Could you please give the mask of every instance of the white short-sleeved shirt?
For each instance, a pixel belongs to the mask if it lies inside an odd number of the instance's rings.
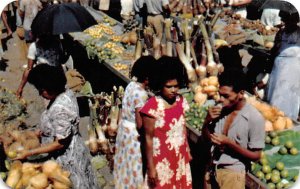
[[[37,52],[36,43],[34,42],[32,43],[31,43],[29,47],[28,52],[27,58],[32,60],[36,60],[37,64],[44,63],[48,64],[48,62],[45,58],[39,57],[37,59]]]
[[[259,112],[250,104],[246,103],[244,107],[240,111],[237,115],[232,124],[229,130],[227,135],[230,139],[234,141],[242,147],[246,149],[263,149],[265,145],[265,131],[264,126],[265,120]],[[219,165],[224,165],[226,168],[237,171],[245,171],[247,166],[243,160],[235,153],[235,154],[225,151],[222,154],[222,151],[218,159],[214,159],[214,162]],[[224,117],[217,122],[215,127],[214,132],[219,134],[223,134],[224,127],[225,121],[227,117]]]
[[[42,5],[40,1],[38,0],[22,0],[20,3],[20,9],[23,13],[24,11],[24,17],[23,26],[24,30],[31,30],[31,26],[32,22],[40,9],[42,8]]]
[[[149,14],[161,14],[163,11],[163,6],[165,6],[169,4],[169,0],[145,0],[145,2],[147,6],[147,10]]]

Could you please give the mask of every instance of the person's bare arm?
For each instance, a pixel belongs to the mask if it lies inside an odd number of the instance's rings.
[[[1,16],[3,23],[7,30],[7,36],[10,36],[12,33],[12,31],[7,21],[7,15],[5,11],[4,10],[1,14]]]
[[[33,66],[35,63],[35,61],[31,59],[28,59],[28,62],[27,67],[24,71],[23,73],[21,82],[17,90],[16,94],[18,97],[22,97],[23,88],[24,88],[27,82],[28,76],[30,71],[33,67]]]
[[[139,112],[141,108],[136,108],[135,111],[135,116],[137,127],[137,129],[140,129],[141,128],[143,123],[141,122],[143,121],[141,116]]]
[[[143,115],[143,123],[145,130],[145,135],[146,147],[145,145],[146,152],[147,164],[148,176],[148,180],[150,185],[155,186],[157,179],[157,174],[154,163],[153,158],[153,140],[154,132],[155,118],[147,116],[148,115]]]
[[[29,150],[25,150],[20,153],[15,159],[20,159],[18,160],[24,159],[30,156],[40,154],[46,153],[50,153],[63,148],[64,146],[60,140],[56,139],[54,142],[50,143],[44,144],[37,148]]]

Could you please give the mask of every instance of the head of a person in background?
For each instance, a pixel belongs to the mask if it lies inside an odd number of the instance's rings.
[[[219,77],[219,92],[220,98],[219,102],[223,104],[223,108],[231,110],[235,110],[236,109],[243,103],[245,99],[244,96],[245,92],[248,88],[249,84],[248,84],[246,76],[242,70],[233,68],[229,68],[231,69],[225,69],[225,70]]]
[[[156,91],[156,94],[161,96],[162,97],[166,100],[171,102],[176,99],[176,97],[178,94],[178,90],[187,86],[188,82],[186,70],[181,62],[178,57],[173,57],[163,56],[159,59],[158,60],[159,68],[157,72],[156,76],[154,80],[150,85],[153,91]]]
[[[299,22],[299,16],[298,12],[294,13],[284,12],[286,11],[281,11],[280,10],[279,15],[281,18],[281,19],[285,26],[285,31],[288,32],[294,32],[297,28],[298,26],[297,25]]]
[[[38,48],[45,49],[56,48],[60,48],[60,42],[59,35],[40,35],[42,36],[38,36],[36,41],[36,45]]]
[[[67,83],[66,77],[62,69],[58,67],[51,66],[47,64],[39,64],[33,68],[30,72],[28,78],[28,82],[32,84],[38,90],[40,95],[44,98],[50,100],[54,100],[57,96],[65,91],[66,81]]]
[[[130,73],[130,77],[135,81],[139,82],[140,83],[144,83],[147,89],[149,83],[152,79],[153,78],[157,71],[158,64],[156,59],[152,56],[141,56],[133,65]]]

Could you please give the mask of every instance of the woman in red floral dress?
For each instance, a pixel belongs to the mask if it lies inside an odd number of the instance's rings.
[[[145,129],[146,145],[147,171],[148,185],[150,188],[179,189],[185,189],[192,188],[192,180],[189,162],[191,159],[187,139],[184,114],[189,107],[185,98],[178,94],[179,88],[184,86],[186,82],[184,70],[178,59],[169,57],[163,57],[159,60],[160,66],[160,73],[156,83],[153,87],[160,90],[154,97],[150,98],[143,108],[140,110],[143,120],[143,125]]]

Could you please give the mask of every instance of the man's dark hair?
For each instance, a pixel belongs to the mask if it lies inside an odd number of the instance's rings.
[[[232,87],[233,91],[238,93],[239,92],[242,90],[248,90],[249,86],[246,76],[242,70],[233,68],[229,68],[231,69],[225,69],[225,70],[219,77],[219,82],[220,86],[227,86]]]
[[[35,86],[36,89],[39,90],[43,89],[52,94],[59,94],[65,91],[66,81],[67,83],[66,77],[62,68],[60,67],[51,66],[47,64],[40,64],[36,66],[29,72],[28,78],[28,82]]]

